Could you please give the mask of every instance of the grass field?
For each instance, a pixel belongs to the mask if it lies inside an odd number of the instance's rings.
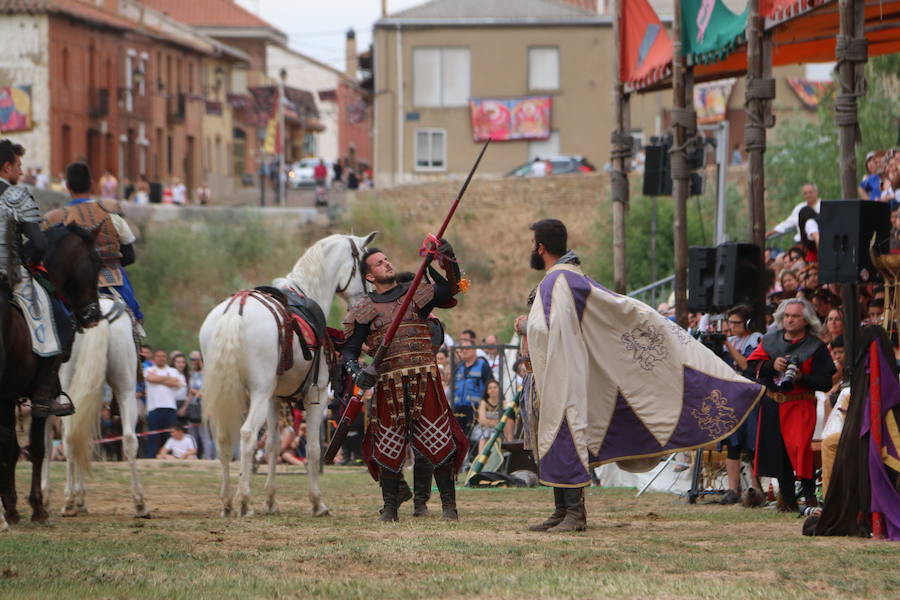
[[[800,535],[801,521],[792,515],[722,506],[689,506],[673,496],[652,493],[636,499],[633,490],[588,489],[589,529],[586,533],[551,535],[525,531],[525,526],[549,514],[549,490],[458,490],[461,522],[451,525],[437,520],[435,497],[430,518],[412,519],[409,503],[402,506],[401,523],[381,524],[374,522],[380,503],[378,488],[361,468],[327,468],[322,487],[331,517],[311,517],[303,468],[278,469],[280,515],[226,520],[218,517],[218,470],[214,463],[173,464],[150,461],[140,463],[152,519],[133,520],[124,464],[98,464],[88,492],[89,515],[68,519],[55,517],[51,526],[35,526],[26,520],[0,536],[0,598],[365,598],[714,598],[896,598],[900,592],[899,546],[856,539],[805,538]],[[58,512],[64,481],[63,464],[53,464],[53,513]],[[254,477],[255,506],[261,506],[262,475]],[[18,472],[21,506],[27,472],[22,464]]]

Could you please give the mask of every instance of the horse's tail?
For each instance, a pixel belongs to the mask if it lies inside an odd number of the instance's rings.
[[[74,367],[74,375],[67,391],[76,409],[73,415],[65,418],[65,426],[68,430],[66,438],[67,442],[66,448],[67,460],[71,460],[86,473],[90,471],[95,439],[99,433],[99,416],[102,408],[103,388],[107,371],[110,324],[102,318],[95,327],[85,330],[81,337]]]
[[[247,394],[241,374],[240,353],[242,345],[241,325],[242,319],[237,309],[224,312],[217,323],[205,357],[203,400],[203,418],[211,422],[217,436],[227,435],[229,443],[236,436],[244,418]]]

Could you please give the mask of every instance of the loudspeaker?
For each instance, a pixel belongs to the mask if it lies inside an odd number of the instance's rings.
[[[688,295],[688,310],[695,312],[711,312],[714,306],[713,299],[716,276],[716,247],[689,247]]]
[[[738,304],[747,304],[754,308],[754,314],[758,313],[756,305],[764,300],[766,284],[764,259],[762,250],[756,245],[744,243],[724,243],[716,248],[716,270],[713,295],[713,305],[717,310],[724,311]]]
[[[877,252],[886,254],[889,250],[890,228],[890,207],[888,203],[876,202],[865,200],[822,201],[818,219],[819,229],[819,246],[818,250],[820,283],[865,283],[882,281],[882,277],[873,266],[870,258],[869,247],[874,235]]]
[[[163,195],[163,187],[161,183],[157,182],[151,182],[149,185],[149,195],[148,193],[150,203],[161,203]]]
[[[645,147],[645,160],[643,186],[643,196],[672,196],[672,183],[668,151],[670,146],[664,145],[650,145]]]

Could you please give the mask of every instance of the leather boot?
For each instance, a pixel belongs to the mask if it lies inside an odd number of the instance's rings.
[[[562,488],[566,511],[565,518],[557,525],[548,529],[547,531],[553,533],[563,532],[586,531],[586,512],[584,504],[584,492],[583,488]]]
[[[36,377],[37,383],[31,397],[32,415],[37,418],[47,418],[51,416],[68,416],[75,412],[74,405],[68,397],[60,391],[60,385],[58,377],[58,370],[62,360],[60,355],[40,360]]]
[[[385,522],[394,522],[399,520],[397,512],[399,505],[399,488],[401,479],[398,474],[386,471],[382,468],[380,476],[382,495],[384,504],[378,521]]]
[[[442,465],[434,470],[434,478],[438,488],[442,506],[442,520],[455,521],[459,520],[456,504],[455,489],[455,483],[453,475],[454,465],[451,459]]]
[[[545,531],[560,524],[563,520],[566,514],[566,510],[565,501],[563,495],[563,488],[554,487],[553,490],[555,508],[553,513],[543,522],[533,525],[528,528],[529,531]]]
[[[428,459],[422,456],[417,455],[414,461],[413,472],[414,506],[413,517],[427,516],[429,512],[426,504],[431,495],[431,486],[433,471],[433,467]]]

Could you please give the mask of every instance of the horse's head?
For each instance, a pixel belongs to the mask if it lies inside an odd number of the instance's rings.
[[[367,283],[360,270],[360,260],[367,245],[378,235],[376,230],[364,237],[359,237],[350,235],[340,236],[346,240],[339,270],[338,285],[335,292],[350,306],[361,300],[368,290]]]
[[[102,265],[99,255],[94,247],[97,231],[91,232],[76,225],[57,225],[47,230],[48,251],[43,261],[50,280],[67,302],[74,315],[76,324],[79,329],[95,326],[102,317],[97,290],[99,274]]]

